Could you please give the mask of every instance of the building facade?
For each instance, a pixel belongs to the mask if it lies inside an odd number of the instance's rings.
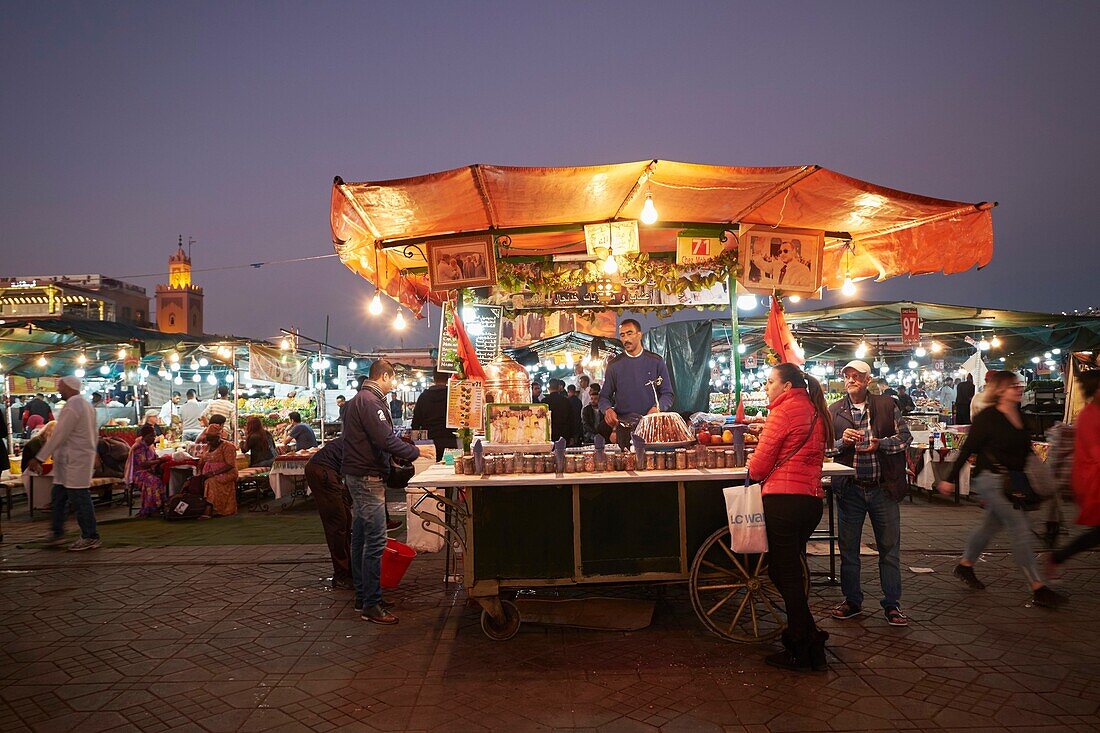
[[[144,327],[150,326],[150,300],[145,288],[99,274],[77,274],[73,275],[34,275],[0,279],[0,316],[29,318],[70,317],[118,322]]]

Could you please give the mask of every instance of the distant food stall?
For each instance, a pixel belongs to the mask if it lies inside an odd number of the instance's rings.
[[[730,552],[721,487],[744,478],[744,446],[707,446],[690,434],[674,442],[641,440],[641,453],[611,451],[601,460],[589,451],[554,446],[554,459],[532,444],[470,455],[470,438],[486,424],[486,444],[492,445],[481,378],[465,371],[493,361],[500,348],[520,349],[560,334],[576,332],[595,338],[615,338],[618,314],[722,309],[730,314],[733,349],[739,342],[735,302],[740,292],[805,298],[864,279],[936,272],[953,273],[989,263],[993,251],[991,203],[973,204],[929,198],[881,187],[814,166],[772,168],[713,166],[654,160],[614,165],[562,168],[522,168],[476,165],[413,178],[357,183],[334,180],[329,224],[340,261],[384,293],[417,318],[430,302],[466,317],[465,306],[475,303],[501,309],[495,352],[482,355],[479,343],[465,349],[477,359],[441,357],[440,368],[457,373],[451,389],[468,453],[419,474],[410,485],[429,491],[425,499],[446,510],[442,521],[432,512],[419,513],[462,549],[464,586],[483,607],[482,628],[491,638],[509,638],[519,626],[519,613],[509,596],[522,587],[657,580],[689,581],[697,614],[710,631],[731,640],[746,641],[778,636],[783,622],[762,556],[738,557]],[[685,329],[681,339],[653,345],[667,360],[709,358],[711,331]],[[709,381],[689,371],[671,373],[674,391],[709,408]],[[549,369],[574,368],[583,355],[571,351],[545,365]],[[740,393],[739,359],[731,362],[733,391]],[[825,475],[847,475],[852,469],[827,463]],[[450,331],[461,344],[467,335],[460,321]]]

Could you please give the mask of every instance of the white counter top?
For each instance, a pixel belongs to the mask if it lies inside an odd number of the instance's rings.
[[[409,481],[409,487],[449,487],[453,486],[566,485],[667,482],[683,482],[726,480],[733,482],[744,481],[746,468],[696,469],[637,471],[619,471],[596,473],[549,473],[496,475],[484,477],[479,475],[455,474],[452,466],[436,463],[416,475]],[[854,469],[837,463],[828,462],[823,465],[823,476],[854,475]]]

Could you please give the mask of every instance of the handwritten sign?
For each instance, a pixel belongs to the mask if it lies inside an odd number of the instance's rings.
[[[503,306],[480,304],[468,304],[463,306],[462,321],[480,362],[483,366],[495,360],[500,351]],[[453,309],[450,303],[444,302],[438,346],[437,369],[442,372],[453,373],[458,372],[457,339],[450,331],[455,322]]]

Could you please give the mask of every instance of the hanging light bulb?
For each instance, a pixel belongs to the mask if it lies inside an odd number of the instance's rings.
[[[1060,355],[1061,353],[1061,349],[1059,348],[1055,348],[1050,352],[1054,355]]]
[[[192,358],[189,366],[191,370],[197,370],[200,366],[198,361],[193,357]]]
[[[644,205],[640,215],[640,219],[644,224],[651,225],[657,221],[659,216],[658,212],[652,200],[652,194],[647,191]]]
[[[200,375],[196,373],[192,377],[192,381],[196,383],[200,382],[202,380],[201,379]]]
[[[181,376],[177,375],[173,380],[174,385],[180,385],[184,382],[183,381]]]
[[[169,361],[173,363],[178,363],[180,358],[179,354],[175,350],[169,354]]]
[[[355,359],[351,359],[348,363],[347,367],[349,370],[353,370],[353,371],[358,369],[358,365]]]
[[[379,291],[377,289],[370,301],[368,308],[369,315],[376,316],[382,313],[382,303]]]
[[[932,353],[942,353],[943,347],[941,343],[937,341],[932,341],[930,346]]]
[[[224,378],[225,384],[232,384],[235,380],[233,372],[227,372]]]
[[[180,365],[177,363],[172,363],[169,367],[171,371],[176,372],[180,371]]]
[[[991,347],[990,342],[985,339],[984,334],[978,344],[978,349],[981,351],[988,351]]]
[[[603,262],[602,269],[605,274],[612,275],[616,274],[619,269],[616,259],[613,255],[609,254]]]
[[[846,275],[842,285],[841,292],[844,296],[850,297],[856,295],[856,286],[850,275]]]
[[[290,341],[286,338],[282,338],[280,341],[279,346],[281,350],[288,350],[291,348]]]
[[[109,374],[110,372],[110,368],[106,365],[102,365],[99,370],[100,374],[105,375]]]
[[[82,366],[87,363],[87,358],[85,354],[81,353],[77,358],[77,363]]]
[[[199,359],[199,363],[200,367],[207,367],[209,364],[209,360],[205,357],[203,357]]]
[[[753,295],[749,294],[745,294],[737,297],[736,305],[738,309],[747,311],[755,309],[758,303],[757,298]]]
[[[158,377],[162,379],[166,379],[169,377],[169,373],[166,369],[162,367],[158,372]]]
[[[788,297],[789,302],[793,304],[797,304],[802,300],[801,295],[793,294]]]
[[[907,365],[909,369],[915,369],[919,366],[918,365],[917,361],[910,359]]]
[[[866,357],[869,351],[869,346],[865,340],[861,340],[855,352],[856,359],[862,359]]]
[[[218,383],[218,379],[214,373],[210,373],[207,377],[206,381],[211,385],[215,385]]]
[[[918,346],[915,350],[915,356],[919,358],[925,357],[928,351],[922,346]]]
[[[406,322],[403,314],[399,308],[395,317],[393,324],[394,329],[399,330],[404,330],[406,327]]]
[[[990,340],[990,344],[992,348],[1000,348],[1001,344],[1001,340],[998,336],[994,335]]]
[[[47,360],[45,356],[40,356],[36,362],[37,366],[41,367],[45,367],[47,364]]]
[[[120,348],[118,352],[118,358],[121,360],[125,360],[128,354],[127,348]]]

